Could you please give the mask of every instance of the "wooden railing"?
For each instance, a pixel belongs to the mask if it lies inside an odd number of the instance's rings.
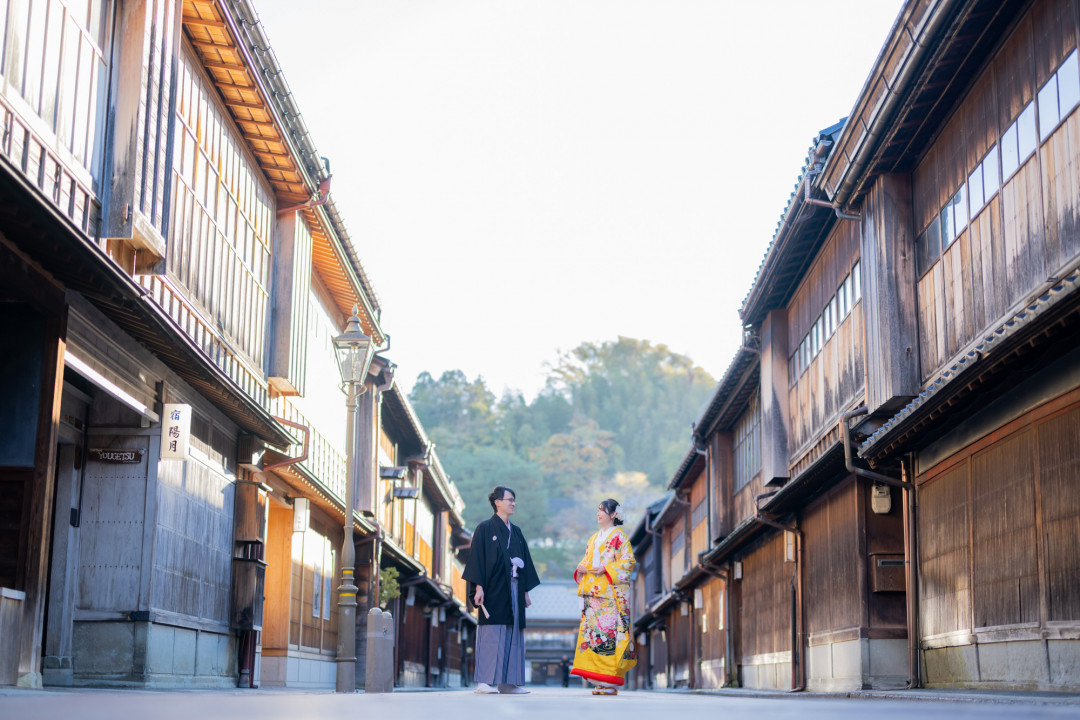
[[[0,97],[0,126],[4,130],[0,142],[0,153],[34,186],[42,192],[46,200],[73,223],[86,237],[87,242],[94,242],[100,217],[101,208],[99,200],[90,189],[90,175],[86,169],[64,162],[42,135],[32,129],[33,120],[20,115],[6,99]]]
[[[347,468],[347,459],[295,406],[287,397],[281,396],[270,401],[270,410],[276,416],[307,426],[310,433],[308,458],[298,465],[314,477],[339,501],[344,503]],[[289,449],[292,454],[299,454],[302,446],[294,445]]]

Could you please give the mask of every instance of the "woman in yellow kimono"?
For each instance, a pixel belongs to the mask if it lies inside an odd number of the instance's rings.
[[[626,672],[636,664],[636,654],[629,614],[630,577],[635,567],[635,560],[629,539],[618,526],[623,524],[622,509],[614,499],[602,501],[597,510],[597,521],[600,529],[590,538],[586,552],[574,575],[583,604],[582,615],[572,673],[582,677],[597,686],[593,691],[593,695],[616,695],[618,687],[623,685]]]

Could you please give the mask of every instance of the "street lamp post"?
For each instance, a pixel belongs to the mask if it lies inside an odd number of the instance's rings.
[[[361,329],[357,309],[354,305],[353,315],[349,319],[344,333],[334,338],[335,351],[347,399],[347,461],[344,536],[341,559],[342,567],[341,583],[338,589],[339,601],[336,692],[355,693],[355,672],[356,596],[358,588],[355,584],[355,548],[353,542],[353,514],[355,502],[355,482],[358,457],[356,425],[358,398],[365,390],[364,385],[374,352],[371,340]]]

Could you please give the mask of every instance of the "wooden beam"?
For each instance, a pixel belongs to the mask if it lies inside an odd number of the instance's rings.
[[[224,104],[229,107],[235,107],[253,109],[267,111],[267,109],[265,105],[261,103],[254,103],[237,100],[231,100],[224,98],[223,99]]]
[[[257,155],[266,155],[274,157],[278,157],[291,158],[291,155],[289,153],[281,152],[275,152],[267,150],[252,149],[252,152]]]
[[[233,72],[249,72],[249,68],[244,65],[214,61],[202,60],[202,64],[209,69],[218,69]]]
[[[183,24],[220,28],[226,28],[227,26],[225,22],[218,20],[210,19],[206,19],[199,17],[189,17],[185,16],[183,19]]]
[[[192,44],[197,48],[211,50],[227,50],[235,52],[235,45],[231,43],[227,44],[220,44],[212,42],[208,42],[203,40],[191,39]]]
[[[271,128],[277,131],[278,127],[276,124],[269,122],[244,119],[238,118],[235,120],[239,123],[253,125],[257,127],[264,127]],[[244,136],[247,136],[246,132]]]
[[[238,84],[215,80],[214,81],[215,86],[219,88],[232,88],[241,91],[256,91],[257,89],[254,84],[250,85],[238,85]]]
[[[278,144],[284,145],[284,141],[280,135],[276,136],[266,136],[256,135],[249,133],[242,133],[243,138],[250,141],[272,142]],[[237,119],[236,122],[255,122],[253,121],[249,121]]]

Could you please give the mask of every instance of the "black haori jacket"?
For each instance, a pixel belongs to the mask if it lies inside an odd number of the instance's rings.
[[[521,557],[525,566],[518,569],[518,627],[525,628],[525,594],[540,584],[527,544],[520,529],[512,523],[507,550],[508,532],[507,526],[496,514],[490,518],[478,524],[473,534],[470,553],[462,576],[467,582],[467,600],[469,608],[474,607],[473,602],[476,585],[484,588],[484,605],[491,617],[485,617],[483,610],[477,610],[478,623],[482,625],[513,625],[510,583],[512,557]]]

